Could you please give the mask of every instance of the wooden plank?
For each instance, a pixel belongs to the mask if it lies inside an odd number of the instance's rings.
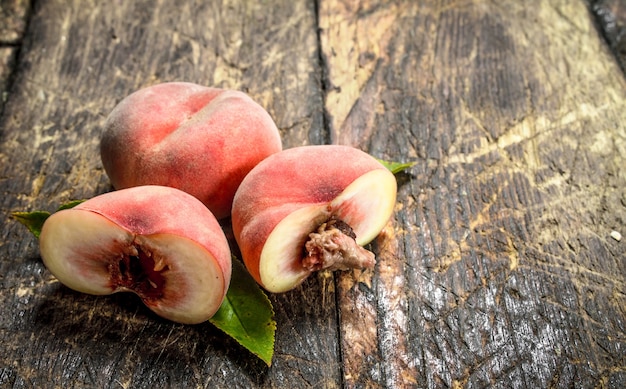
[[[133,1],[125,2],[64,1],[37,2],[25,38],[14,86],[0,123],[0,186],[2,215],[19,210],[54,209],[58,204],[71,199],[90,197],[111,189],[98,157],[98,142],[104,119],[117,101],[138,88],[160,82],[178,80],[245,90],[271,113],[280,128],[286,146],[318,142],[322,135],[323,111],[314,9],[312,2],[277,1],[267,5],[246,1],[202,2]],[[296,292],[272,297],[278,325],[275,357],[271,370],[209,324],[184,326],[166,322],[149,313],[136,299],[125,295],[98,297],[77,294],[60,285],[41,264],[35,239],[14,221],[4,221],[0,246],[0,344],[0,387],[328,387],[335,387],[340,381],[336,308],[327,280],[313,278]]]
[[[626,387],[626,244],[615,232],[626,232],[626,172],[626,122],[624,77],[596,29],[584,1],[438,1],[382,2],[364,0],[356,2],[322,1],[319,14],[323,57],[327,66],[326,101],[332,142],[355,145],[385,159],[418,162],[414,168],[399,177],[399,202],[395,218],[373,246],[380,260],[374,273],[340,275],[338,290],[345,386],[351,387]]]

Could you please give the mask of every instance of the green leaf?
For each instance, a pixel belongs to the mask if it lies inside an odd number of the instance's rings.
[[[410,162],[406,163],[396,162],[391,162],[378,159],[379,162],[394,174],[396,174],[413,166],[418,162]]]
[[[63,210],[65,209],[69,209],[74,207],[87,200],[74,200],[67,203],[62,204],[58,209],[57,211]]]
[[[50,215],[50,213],[45,211],[35,211],[31,212],[13,212],[11,216],[27,227],[30,232],[38,239],[40,235],[43,225],[45,221]]]
[[[229,289],[225,299],[218,311],[210,320],[211,323],[231,337],[270,366],[273,358],[276,323],[273,319],[274,313],[271,303],[267,297],[238,259],[233,258],[233,273]]]
[[[26,226],[31,233],[38,239],[40,235],[43,225],[45,221],[52,213],[45,211],[33,211],[31,212],[14,212],[10,215],[19,222]],[[75,200],[63,204],[59,207],[57,211],[72,208],[86,200]]]

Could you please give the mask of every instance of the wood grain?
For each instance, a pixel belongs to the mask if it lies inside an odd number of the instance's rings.
[[[400,176],[399,202],[395,218],[373,247],[380,258],[375,274],[341,275],[338,284],[345,386],[350,387],[620,387],[626,383],[625,355],[626,255],[625,243],[611,238],[612,231],[626,231],[626,175],[623,170],[626,147],[625,81],[583,1],[529,2],[510,1],[322,2],[320,12],[321,42],[328,73],[326,102],[332,141],[357,146],[385,159],[418,162],[407,174]]]

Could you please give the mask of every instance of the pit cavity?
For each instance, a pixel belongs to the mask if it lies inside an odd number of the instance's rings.
[[[330,271],[356,269],[373,268],[375,264],[375,257],[373,253],[356,244],[356,235],[351,226],[341,220],[332,218],[318,226],[316,231],[309,234],[309,237],[305,244],[305,252],[302,261],[302,266],[309,271],[330,270]]]
[[[134,243],[123,256],[109,265],[109,271],[111,275],[111,280],[113,284],[120,288],[131,290],[144,299],[158,299],[162,297],[165,283],[165,278],[162,274],[169,269],[162,258],[157,258],[156,263],[152,252],[143,250],[140,244]]]

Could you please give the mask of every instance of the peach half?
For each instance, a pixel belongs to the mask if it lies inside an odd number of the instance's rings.
[[[129,95],[116,105],[106,120],[100,146],[100,152],[103,166],[114,188],[120,189],[143,185],[159,185],[173,187],[184,191],[198,198],[220,219],[229,216],[233,197],[239,185],[247,173],[264,158],[282,149],[279,131],[267,111],[243,92],[207,87],[191,83],[179,82],[169,82],[143,88]]]
[[[198,199],[177,189],[158,186],[141,186],[99,195],[72,208],[56,212],[45,221],[40,236],[40,251],[44,264],[61,283],[76,291],[96,295],[107,295],[118,292],[128,291],[137,294],[146,306],[161,317],[180,323],[193,324],[209,320],[220,306],[228,289],[231,275],[231,256],[228,242],[216,218]]]
[[[323,270],[344,270],[354,268],[372,268],[375,264],[374,254],[362,247],[374,239],[388,222],[393,212],[396,199],[397,184],[394,175],[370,155],[355,148],[335,145],[320,145],[291,148],[271,156],[260,163],[246,176],[235,195],[232,212],[233,231],[247,269],[260,285],[270,292],[284,292],[296,287],[314,271]]]

